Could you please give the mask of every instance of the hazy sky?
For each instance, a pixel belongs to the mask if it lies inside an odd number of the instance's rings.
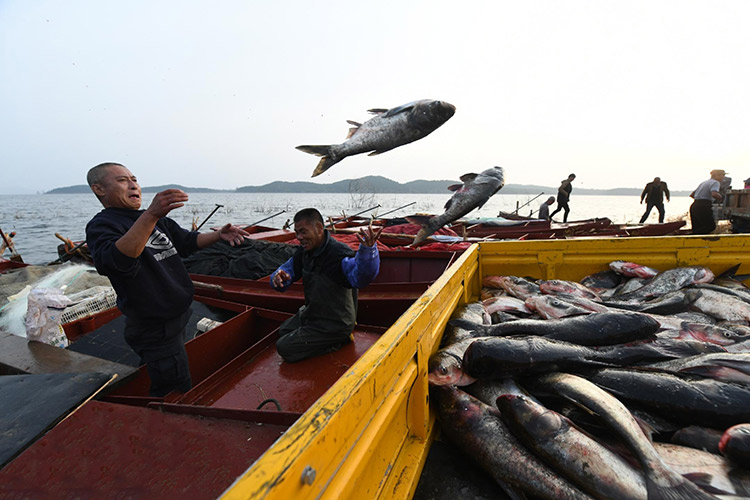
[[[452,179],[496,165],[504,166],[508,183],[556,185],[572,171],[579,176],[573,185],[588,188],[641,187],[658,174],[674,189],[693,189],[714,167],[728,170],[736,188],[750,173],[750,3],[746,1],[605,1],[511,1],[463,2],[449,1],[202,1],[0,0],[0,194],[33,193],[84,182],[87,169],[104,161],[124,162],[145,186],[171,183],[219,188],[309,179],[318,159],[294,149],[295,145],[340,143],[345,139],[349,120],[367,121],[367,109],[392,107],[418,99],[441,99],[456,105],[456,115],[428,137],[375,157],[351,156],[313,180],[324,183],[379,174],[400,182],[418,179]]]

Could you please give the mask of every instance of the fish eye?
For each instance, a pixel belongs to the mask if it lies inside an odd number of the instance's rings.
[[[731,338],[732,336],[732,334],[728,332],[725,332],[724,335],[726,338]]]
[[[442,365],[439,369],[439,371],[442,375],[446,375],[448,372],[448,371],[447,367],[443,366]]]

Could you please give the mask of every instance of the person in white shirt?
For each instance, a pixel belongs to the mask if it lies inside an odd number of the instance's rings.
[[[712,209],[712,204],[714,200],[721,201],[723,196],[720,193],[720,185],[726,174],[725,170],[719,169],[715,169],[710,172],[710,179],[702,182],[690,195],[695,201],[691,204],[690,211],[690,215],[692,227],[692,234],[710,234],[716,227]]]

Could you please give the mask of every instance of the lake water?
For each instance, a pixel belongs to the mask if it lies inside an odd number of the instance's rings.
[[[200,224],[218,204],[222,205],[201,230],[228,222],[245,225],[253,223],[279,212],[286,211],[266,221],[262,224],[279,228],[301,208],[316,207],[325,216],[350,215],[379,204],[382,207],[368,213],[381,214],[416,201],[417,203],[390,215],[401,216],[417,213],[441,213],[450,195],[426,194],[354,194],[342,193],[330,194],[208,193],[192,193],[186,206],[172,212],[169,216],[186,228],[195,220]],[[15,231],[14,246],[28,264],[46,264],[58,258],[57,247],[61,242],[55,232],[74,241],[85,239],[85,225],[102,207],[93,194],[42,195],[0,195],[0,229],[7,233]],[[577,196],[573,193],[570,203],[571,210],[569,221],[605,216],[616,223],[637,223],[645,208],[636,196]],[[468,217],[496,217],[499,211],[509,212],[533,199],[536,195],[509,195],[497,194],[483,207],[470,213]],[[692,199],[686,196],[675,197],[666,206],[666,221],[683,218],[689,222],[687,214]],[[542,195],[520,210],[520,215],[528,215],[531,210],[536,211],[541,203],[549,195]],[[153,197],[152,193],[145,193],[142,206],[147,207]],[[658,223],[658,214],[654,209],[647,222]]]

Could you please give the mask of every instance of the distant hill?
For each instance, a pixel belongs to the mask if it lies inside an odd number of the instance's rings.
[[[188,187],[176,184],[142,187],[143,193],[153,193],[172,188],[177,188],[189,193],[220,193],[224,192],[251,193],[371,193],[446,194],[448,186],[458,182],[449,180],[415,180],[403,184],[381,176],[368,176],[357,179],[349,179],[327,184],[322,184],[305,181],[292,182],[278,181],[259,186],[243,186],[232,190],[197,187]],[[544,194],[556,195],[557,187],[533,185],[508,184],[501,189],[500,194]],[[574,185],[573,195],[610,195],[639,196],[643,188],[587,189],[579,188]],[[88,185],[76,185],[67,187],[56,188],[44,194],[74,194],[91,193]],[[689,191],[674,191],[672,195],[687,195]]]

